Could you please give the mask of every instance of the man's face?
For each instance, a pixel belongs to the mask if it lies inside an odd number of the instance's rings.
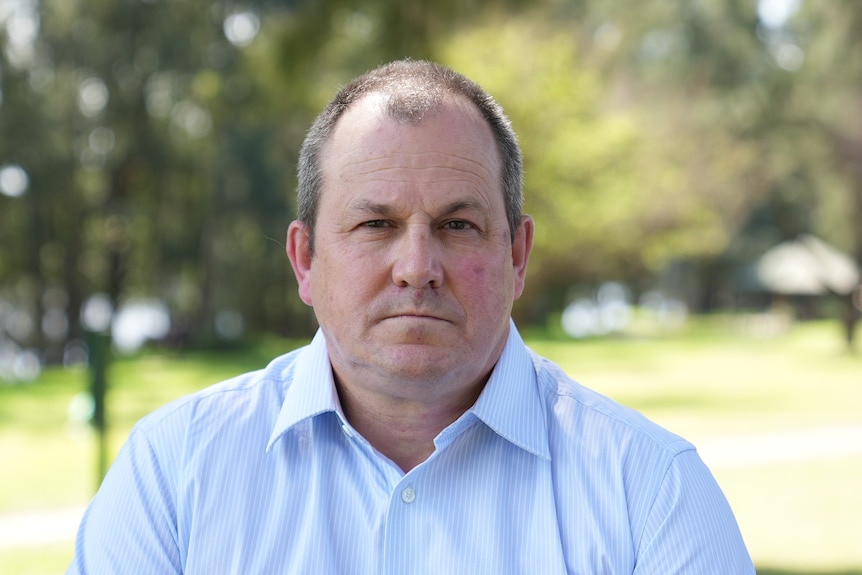
[[[308,230],[299,223],[292,224],[288,250],[299,281],[300,296],[314,309],[327,341],[332,365],[339,380],[361,380],[395,395],[411,396],[419,386],[426,393],[443,392],[448,385],[474,386],[488,375],[505,345],[512,303],[521,293],[532,234],[532,221],[525,217],[512,243],[504,206],[498,155],[491,131],[471,105],[460,101],[450,102],[415,126],[397,123],[382,112],[379,97],[373,94],[361,99],[341,118],[323,154],[323,187],[317,217],[313,258],[307,252]]]

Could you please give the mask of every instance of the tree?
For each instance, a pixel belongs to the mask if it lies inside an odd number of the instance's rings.
[[[58,357],[66,340],[79,336],[79,308],[94,292],[108,293],[117,305],[136,297],[156,297],[169,303],[178,339],[215,342],[216,324],[236,328],[240,317],[249,331],[307,334],[314,324],[312,315],[295,296],[292,276],[280,245],[292,211],[295,160],[305,129],[339,84],[385,60],[408,56],[441,60],[479,80],[505,105],[522,139],[527,171],[527,208],[540,222],[524,315],[537,320],[565,304],[570,285],[616,279],[646,288],[674,261],[694,262],[713,286],[721,284],[727,268],[802,230],[816,233],[862,257],[862,182],[858,86],[862,65],[856,58],[861,11],[854,2],[807,3],[790,19],[769,28],[750,1],[618,0],[528,3],[523,0],[349,3],[344,0],[270,0],[243,8],[223,0],[128,1],[21,0],[3,14],[0,67],[0,164],[9,182],[26,181],[26,193],[0,195],[0,296],[32,320],[20,321],[15,336]]]
[[[439,58],[478,80],[503,102],[522,140],[525,157],[527,209],[538,221],[527,306],[533,318],[563,306],[572,285],[618,279],[643,287],[673,260],[702,257],[722,252],[747,199],[737,185],[756,160],[753,151],[725,131],[705,135],[691,119],[681,114],[656,118],[650,100],[619,97],[612,91],[620,86],[606,81],[594,47],[583,41],[584,30],[573,21],[540,13],[516,19],[503,18],[463,31],[441,42]]]
[[[313,317],[292,292],[292,275],[280,244],[291,215],[295,157],[306,127],[338,84],[386,58],[428,56],[428,39],[450,19],[463,16],[471,5],[453,1],[410,5],[388,1],[358,9],[345,2],[260,2],[253,10],[222,1],[128,2],[43,0],[16,3],[15,23],[5,14],[7,35],[3,57],[0,163],[29,176],[29,190],[20,199],[2,197],[0,287],[36,328],[20,338],[22,343],[43,348],[49,344],[57,361],[67,340],[80,337],[79,310],[93,293],[105,293],[116,307],[136,297],[158,297],[171,305],[177,339],[213,342],[220,316],[235,329],[240,317],[250,331],[267,330],[293,334],[308,333]],[[45,340],[39,326],[48,311],[68,324]]]

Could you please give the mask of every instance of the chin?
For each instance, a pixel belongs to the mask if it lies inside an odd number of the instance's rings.
[[[385,371],[395,377],[410,380],[433,380],[452,371],[451,363],[456,353],[454,349],[419,343],[409,343],[395,346],[395,349],[383,350],[378,358],[378,365]]]
[[[457,337],[452,328],[452,324],[439,320],[423,320],[398,322],[387,325],[386,333],[383,339],[390,345],[423,346],[447,348],[452,346]]]

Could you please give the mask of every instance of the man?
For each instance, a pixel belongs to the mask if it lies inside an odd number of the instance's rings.
[[[303,301],[314,308],[321,329],[309,346],[276,359],[265,370],[236,378],[162,408],[138,423],[83,519],[70,573],[403,573],[754,574],[754,570],[724,496],[690,444],[568,378],[559,368],[527,350],[510,319],[512,304],[522,291],[535,224],[521,213],[521,156],[514,133],[498,105],[475,84],[447,69],[425,62],[401,61],[377,69],[343,88],[312,126],[302,150],[299,171],[299,219],[288,227],[287,250]]]

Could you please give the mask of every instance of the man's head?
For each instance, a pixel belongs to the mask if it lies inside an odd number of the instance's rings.
[[[512,304],[522,293],[533,231],[532,219],[520,214],[520,161],[514,136],[499,109],[487,98],[481,101],[495,116],[499,132],[507,134],[509,166],[502,160],[500,136],[484,111],[462,93],[479,94],[474,85],[436,65],[410,62],[390,65],[358,82],[347,101],[331,106],[313,130],[328,136],[311,136],[304,153],[306,182],[305,212],[288,229],[287,248],[302,300],[313,308],[326,338],[330,360],[337,380],[352,390],[435,403],[446,397],[462,402],[484,382],[506,345]]]
[[[401,60],[384,65],[355,79],[340,90],[318,117],[308,132],[300,153],[298,172],[298,219],[306,224],[311,231],[310,246],[314,251],[314,233],[320,196],[324,177],[321,158],[339,120],[352,105],[364,97],[374,93],[384,96],[388,113],[394,120],[408,124],[416,124],[440,106],[445,97],[461,97],[475,106],[490,128],[495,141],[501,169],[499,173],[510,232],[513,239],[520,221],[523,202],[522,179],[522,157],[516,135],[502,109],[489,94],[473,81],[449,69],[434,63],[423,61]]]

